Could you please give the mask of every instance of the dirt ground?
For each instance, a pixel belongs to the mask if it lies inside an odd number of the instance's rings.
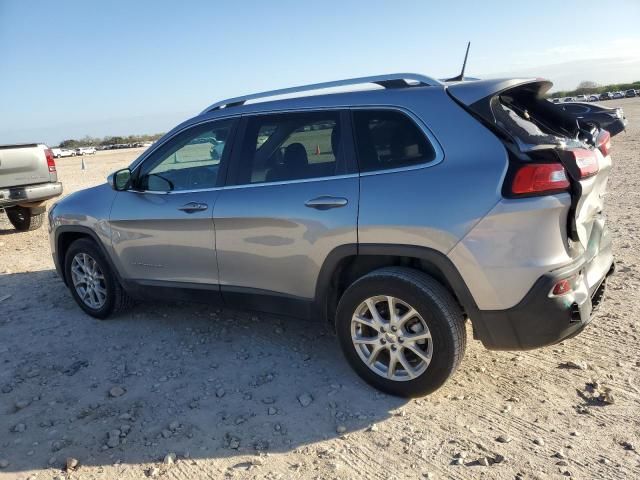
[[[0,220],[0,480],[10,479],[259,478],[271,479],[392,478],[583,478],[640,478],[640,355],[639,351],[640,271],[640,98],[614,102],[623,106],[630,122],[628,131],[613,138],[613,167],[608,196],[608,213],[619,269],[609,282],[608,297],[592,324],[578,337],[554,346],[530,352],[490,352],[471,339],[460,369],[444,387],[429,397],[408,401],[381,394],[362,382],[348,367],[329,328],[309,322],[200,305],[142,304],[110,321],[98,321],[82,313],[54,271],[45,228],[29,233],[15,233],[4,216]],[[108,151],[86,158],[86,171],[81,171],[79,158],[58,159],[58,172],[67,193],[102,182],[108,173],[127,164],[141,151]],[[67,457],[78,459],[79,466],[68,474],[64,467]]]

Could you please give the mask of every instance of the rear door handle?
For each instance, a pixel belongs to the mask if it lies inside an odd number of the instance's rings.
[[[325,196],[321,196],[309,200],[305,202],[305,206],[316,209],[321,210],[327,210],[333,208],[337,208],[345,206],[348,204],[348,199],[341,197]]]
[[[187,213],[193,213],[193,212],[206,210],[208,209],[208,205],[206,203],[190,202],[178,208],[178,210],[183,211]]]

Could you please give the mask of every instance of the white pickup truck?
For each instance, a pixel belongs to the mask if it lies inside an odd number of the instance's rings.
[[[62,194],[62,184],[57,181],[57,175],[54,154],[45,144],[20,144],[18,145],[0,145],[0,209],[5,211],[12,225],[19,231],[35,230],[42,225],[46,209],[46,201]]]

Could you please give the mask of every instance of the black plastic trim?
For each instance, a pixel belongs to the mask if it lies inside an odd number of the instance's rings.
[[[246,287],[223,285],[220,288],[223,300],[226,306],[234,308],[243,309],[307,319],[311,317],[311,309],[313,304],[312,299],[303,298],[272,291]]]
[[[66,285],[68,285],[64,273],[64,259],[61,255],[60,246],[60,236],[65,233],[80,233],[89,237],[97,244],[110,267],[122,285],[122,278],[114,264],[103,243],[94,231],[88,227],[77,225],[64,225],[56,228],[55,233],[55,243],[56,249],[53,258],[55,267],[58,274],[62,279]]]
[[[126,291],[132,296],[139,299],[169,301],[181,301],[219,305],[223,303],[219,285],[217,284],[204,284],[189,282],[162,281],[138,279],[124,280],[122,284]]]
[[[331,281],[335,271],[343,260],[349,257],[381,256],[392,257],[407,257],[419,259],[429,264],[439,271],[445,281],[450,287],[463,308],[466,314],[473,318],[478,310],[477,304],[462,277],[451,260],[443,253],[427,247],[397,244],[367,244],[360,243],[343,245],[330,252],[321,268],[317,284],[313,312],[313,317],[330,318],[331,316],[328,310],[332,288]]]
[[[571,264],[540,277],[521,301],[513,307],[505,310],[485,310],[477,312],[477,316],[472,318],[478,337],[486,348],[493,350],[527,350],[555,344],[576,335],[582,331],[591,320],[592,314],[591,304],[595,295],[603,296],[606,278],[614,271],[613,265],[603,277],[589,292],[592,300],[582,305],[576,304],[571,294],[550,298],[549,292],[558,280],[568,277],[579,272],[586,265],[582,258]]]

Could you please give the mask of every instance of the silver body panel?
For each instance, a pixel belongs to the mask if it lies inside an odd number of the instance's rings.
[[[221,284],[240,288],[269,291],[288,296],[309,299],[313,299],[320,270],[326,258],[333,249],[342,245],[357,243],[358,193],[359,188],[357,175],[352,175],[322,180],[296,181],[223,189],[214,210],[214,218],[216,229],[216,244]],[[347,201],[346,206],[325,210],[318,210],[305,206],[306,201],[323,196],[344,197]]]
[[[147,281],[185,282],[209,284],[218,284],[218,275],[215,251],[215,233],[212,214],[219,192],[215,189],[209,191],[160,193],[127,191],[117,192],[110,215],[111,243],[115,256],[114,260],[124,278]],[[209,207],[205,210],[188,213],[178,209],[189,202],[204,203]]]

